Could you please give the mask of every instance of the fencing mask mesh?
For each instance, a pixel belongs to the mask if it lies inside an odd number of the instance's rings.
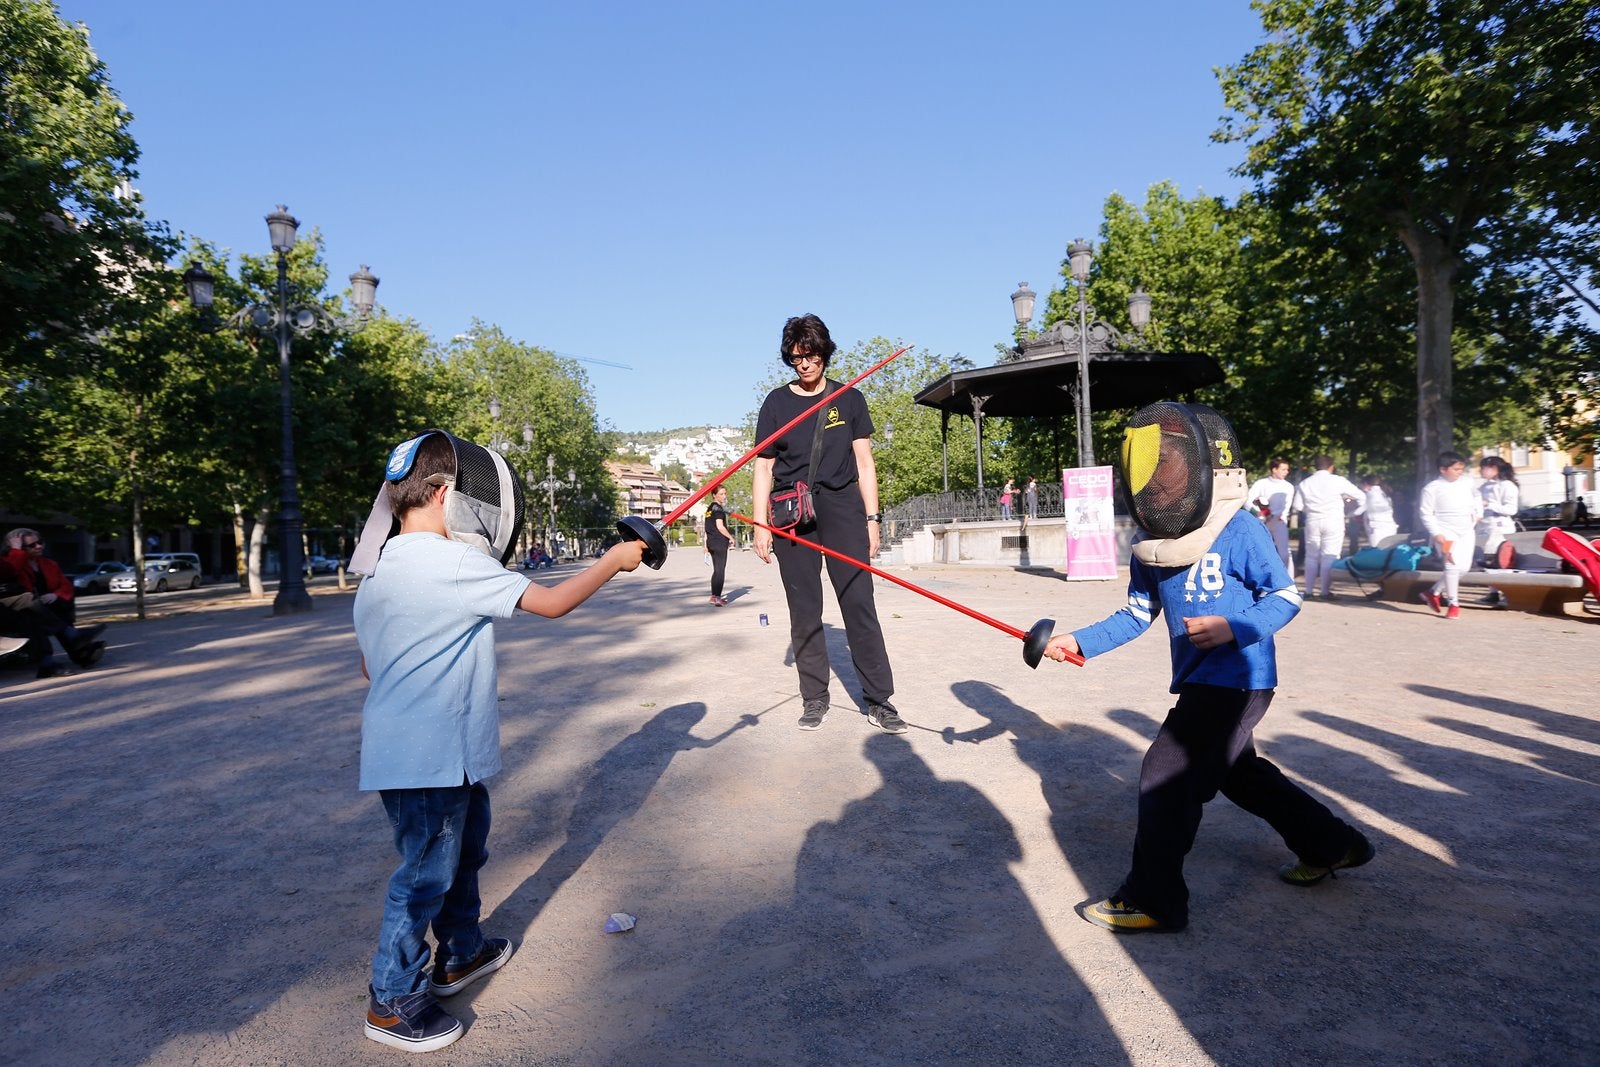
[[[454,492],[446,497],[446,525],[451,538],[472,544],[504,564],[512,557],[519,525],[525,509],[524,488],[501,454],[451,436],[456,455],[457,472]]]
[[[525,510],[525,491],[503,456],[441,430],[430,429],[396,447],[390,455],[385,480],[397,483],[411,472],[420,443],[431,435],[440,434],[450,442],[455,460],[454,477],[435,476],[444,484],[451,484],[454,490],[445,496],[445,525],[451,539],[468,543],[504,564],[511,559],[520,522]],[[392,511],[386,486],[380,488],[350,564],[351,573],[375,574],[383,545],[399,531],[399,520]]]
[[[1199,528],[1205,521],[1212,507],[1214,469],[1238,466],[1238,442],[1227,420],[1205,405],[1159,402],[1135,412],[1126,426],[1120,453],[1120,492],[1124,506],[1138,527],[1152,538],[1176,538]]]

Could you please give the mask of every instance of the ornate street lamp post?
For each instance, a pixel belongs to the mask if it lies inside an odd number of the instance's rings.
[[[246,305],[227,320],[227,325],[242,331],[253,329],[275,336],[279,356],[281,437],[279,533],[280,543],[280,579],[272,610],[277,615],[310,611],[313,604],[304,584],[303,522],[294,447],[290,363],[292,333],[306,334],[316,329],[358,331],[370,320],[379,280],[364,263],[349,279],[355,316],[338,316],[315,304],[290,308],[287,256],[296,243],[298,221],[281,204],[266,218],[272,247],[277,256],[276,304]],[[196,264],[184,273],[184,283],[192,303],[201,311],[209,311],[214,299],[214,278]]]
[[[1076,414],[1079,464],[1082,468],[1095,466],[1093,449],[1089,374],[1087,285],[1092,258],[1092,247],[1080,238],[1068,247],[1070,273],[1078,287],[1079,353],[1077,404]]]
[[[564,481],[555,477],[555,459],[552,452],[547,457],[547,477],[536,485],[530,482],[530,488],[540,488],[546,490],[548,497],[548,513],[547,550],[553,558],[556,538],[555,503],[554,496],[557,489],[567,489],[578,490],[579,484],[575,470],[569,467],[567,477]]]
[[[488,448],[509,458],[513,452],[529,453],[533,449],[534,431],[530,423],[524,422],[521,427],[522,444],[520,448],[501,435],[498,424],[503,409],[498,397],[491,397],[488,406],[491,422],[491,437]],[[525,514],[520,522],[524,553],[531,548],[531,523],[527,522]],[[530,488],[535,484],[531,467],[525,471],[525,479]]]
[[[1077,287],[1076,324],[1066,321],[1058,322],[1041,337],[1029,341],[1024,334],[1034,312],[1036,295],[1023,281],[1011,297],[1019,342],[1014,350],[1017,358],[1035,358],[1045,355],[1063,354],[1060,345],[1076,343],[1077,352],[1077,382],[1074,389],[1078,458],[1079,467],[1094,466],[1090,365],[1094,352],[1110,353],[1123,343],[1122,335],[1114,326],[1094,319],[1094,311],[1087,301],[1088,280],[1093,257],[1091,246],[1079,237],[1068,248],[1069,272]],[[1128,310],[1130,323],[1140,337],[1149,322],[1152,299],[1139,285],[1129,297]]]

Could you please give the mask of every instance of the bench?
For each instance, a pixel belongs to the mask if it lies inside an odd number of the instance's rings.
[[[1557,573],[1510,570],[1506,571],[1472,571],[1460,575],[1460,588],[1499,589],[1509,608],[1529,612],[1563,615],[1567,603],[1582,603],[1586,594],[1586,584],[1582,576]],[[1405,571],[1392,574],[1382,580],[1382,599],[1417,602],[1422,593],[1438,580],[1439,572]]]
[[[1562,559],[1542,547],[1542,531],[1517,532],[1509,538],[1515,549],[1518,562],[1527,564],[1527,569],[1491,570],[1473,570],[1460,575],[1460,587],[1486,590],[1492,587],[1502,593],[1509,608],[1526,612],[1564,615],[1567,603],[1582,603],[1588,591],[1583,576],[1561,572]],[[1364,585],[1380,585],[1379,599],[1416,603],[1422,594],[1440,578],[1440,571],[1395,571],[1379,579],[1366,579]],[[1334,570],[1335,577],[1343,581],[1361,583],[1346,570]]]

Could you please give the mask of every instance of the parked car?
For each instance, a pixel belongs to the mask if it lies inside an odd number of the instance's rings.
[[[336,574],[341,563],[337,557],[321,556],[311,556],[308,561],[308,567],[311,574]]]
[[[193,589],[201,584],[201,576],[197,558],[188,558],[193,554],[171,554],[177,558],[154,559],[146,562],[145,585],[147,591],[164,592],[173,589]],[[135,593],[137,588],[135,572],[131,569],[125,573],[114,576],[110,582],[110,591],[114,593]]]
[[[1518,511],[1515,517],[1516,522],[1522,529],[1543,529],[1559,524],[1561,520],[1563,504],[1559,502],[1528,506]]]
[[[146,566],[153,562],[172,560],[181,560],[191,562],[196,573],[201,573],[202,569],[199,556],[192,552],[158,552],[145,555]]]
[[[108,592],[112,578],[119,574],[132,572],[131,568],[119,562],[107,561],[105,562],[80,564],[68,569],[66,573],[71,580],[77,593],[85,595]]]

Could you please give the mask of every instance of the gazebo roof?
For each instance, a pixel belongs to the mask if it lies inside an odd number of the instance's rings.
[[[1070,415],[1074,414],[1079,355],[1075,353],[1020,359],[987,367],[956,371],[941,377],[916,394],[914,402],[953,414],[972,416],[974,399],[981,399],[983,416],[990,417]],[[1090,398],[1094,411],[1135,408],[1164,399],[1171,399],[1226,380],[1221,367],[1212,357],[1199,353],[1115,352],[1090,354]]]

